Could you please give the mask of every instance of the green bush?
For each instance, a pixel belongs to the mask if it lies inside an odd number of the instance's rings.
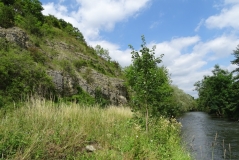
[[[98,86],[95,90],[95,102],[101,106],[101,107],[105,107],[109,105],[110,105],[110,100],[104,95],[99,87]]]
[[[68,62],[70,61],[65,60],[61,60],[60,62],[59,60],[59,63],[62,68],[64,74],[68,74],[73,77],[75,77],[74,68],[72,64],[73,63]]]
[[[9,44],[6,40],[5,38],[0,38],[0,51],[8,51],[9,49]]]
[[[14,26],[14,11],[12,7],[11,6],[7,6],[0,4],[0,26],[4,28],[9,28],[13,26]]]
[[[83,60],[79,60],[81,59],[77,60],[74,60],[73,63],[76,68],[79,69],[84,66],[88,66],[87,61]]]
[[[94,105],[95,103],[95,99],[86,92],[79,86],[77,88],[78,91],[77,94],[74,95],[70,97],[66,97],[65,100],[69,101],[73,102],[72,101],[77,103],[79,104],[90,105]]]
[[[9,97],[11,101],[12,100],[17,101],[21,99],[21,96],[33,93],[54,92],[54,89],[53,84],[51,80],[46,73],[45,68],[38,64],[36,64],[30,55],[30,53],[26,51],[22,51],[21,53],[17,54],[15,54],[13,50],[10,50],[7,54],[3,51],[0,51],[0,87],[1,93],[3,97]]]
[[[29,47],[28,49],[30,52],[30,54],[34,61],[42,64],[45,64],[47,60],[47,58],[44,54],[39,51],[37,47]]]

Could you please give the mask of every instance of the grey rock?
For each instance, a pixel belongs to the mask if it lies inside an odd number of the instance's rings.
[[[0,28],[0,38],[5,38],[7,41],[15,43],[21,47],[24,48],[28,48],[30,45],[29,39],[27,35],[24,31],[17,27],[12,27],[14,28],[3,29],[5,28]]]
[[[89,152],[93,152],[96,151],[95,147],[92,145],[88,145],[84,148]]]

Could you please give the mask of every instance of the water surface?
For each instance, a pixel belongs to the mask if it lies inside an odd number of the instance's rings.
[[[239,122],[230,121],[223,119],[210,117],[207,113],[201,112],[188,112],[182,116],[179,120],[183,124],[182,131],[182,135],[184,142],[196,160],[210,160],[212,159],[217,160],[226,159],[239,160]]]

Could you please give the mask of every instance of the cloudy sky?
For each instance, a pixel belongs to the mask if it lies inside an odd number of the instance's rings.
[[[44,8],[43,14],[47,15],[50,14],[71,23],[82,32],[88,44],[94,47],[98,44],[109,51],[112,58],[120,63],[122,67],[128,66],[131,62],[131,58],[129,44],[133,45],[136,50],[140,50],[141,39],[141,35],[145,36],[149,48],[156,44],[156,57],[164,53],[162,65],[166,66],[171,74],[171,78],[174,84],[193,96],[197,97],[193,84],[203,78],[203,75],[209,75],[215,64],[219,64],[223,69],[233,70],[236,66],[231,65],[230,61],[234,59],[231,54],[239,43],[239,0],[40,0]]]

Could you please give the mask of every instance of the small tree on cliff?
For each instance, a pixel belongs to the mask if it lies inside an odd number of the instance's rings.
[[[163,55],[157,58],[155,58],[155,46],[150,50],[146,45],[145,37],[143,35],[142,37],[142,42],[141,49],[139,52],[134,50],[133,46],[129,45],[129,46],[132,50],[131,55],[132,53],[132,65],[129,66],[126,70],[126,75],[128,79],[128,82],[131,87],[133,91],[133,101],[135,108],[144,114],[145,114],[146,128],[147,133],[148,131],[148,122],[149,114],[154,115],[155,110],[154,108],[159,100],[160,96],[161,97],[160,93],[160,88],[162,85],[162,80],[160,77],[159,67],[156,64],[161,63]]]

